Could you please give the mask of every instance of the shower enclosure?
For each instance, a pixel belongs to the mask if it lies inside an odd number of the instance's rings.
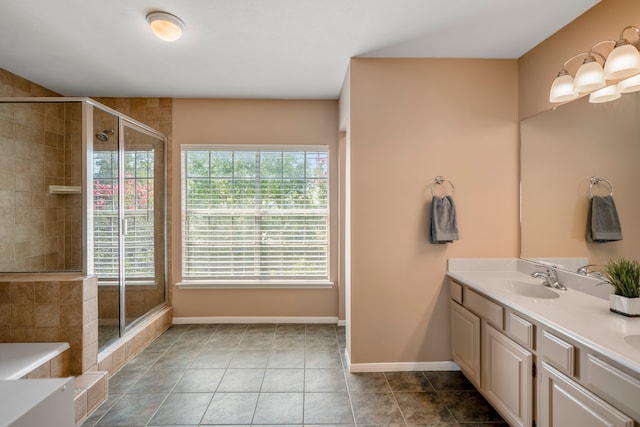
[[[0,229],[3,238],[0,244],[0,272],[10,273],[79,272],[96,275],[98,279],[99,350],[116,340],[145,316],[164,304],[167,296],[165,264],[166,137],[159,132],[89,98],[0,98],[0,149],[3,154],[0,165]]]

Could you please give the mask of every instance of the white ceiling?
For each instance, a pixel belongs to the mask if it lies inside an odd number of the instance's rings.
[[[136,96],[238,98],[333,99],[338,98],[350,57],[442,57],[517,58],[594,5],[598,0],[179,0],[0,0],[0,67],[68,96]],[[145,20],[146,13],[160,9],[179,16],[187,27],[182,39],[172,43],[163,42],[153,36]]]

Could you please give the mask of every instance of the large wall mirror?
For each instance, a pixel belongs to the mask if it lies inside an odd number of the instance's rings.
[[[590,104],[587,96],[521,122],[521,257],[529,259],[586,257],[589,263],[597,265],[596,270],[601,269],[609,259],[627,258],[640,259],[640,103],[639,94],[625,94],[616,101],[600,104]],[[593,175],[607,179],[613,186],[613,196],[621,224],[623,241],[600,243],[588,242],[586,236],[590,179]],[[593,195],[607,195],[610,190],[606,182],[592,187]]]

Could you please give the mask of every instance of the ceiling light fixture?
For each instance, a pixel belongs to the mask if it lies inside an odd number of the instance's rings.
[[[578,54],[567,60],[553,82],[550,91],[549,102],[556,103],[570,101],[580,96],[581,93],[590,93],[589,101],[593,103],[608,102],[619,98],[621,93],[631,92],[640,90],[640,28],[633,26],[627,26],[622,31],[618,41],[610,40],[601,41],[592,46],[589,51]],[[575,78],[566,70],[569,63],[580,57],[585,57],[582,64],[575,73]],[[637,34],[639,39],[635,44],[631,44],[623,35],[629,30],[634,30]],[[614,46],[606,56],[593,50],[597,47],[606,43]]]
[[[164,41],[171,42],[178,40],[181,36],[185,28],[184,22],[176,16],[162,11],[155,11],[147,14],[146,19],[153,33],[159,38]]]

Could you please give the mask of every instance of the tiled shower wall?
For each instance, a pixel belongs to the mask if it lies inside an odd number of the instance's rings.
[[[68,185],[81,185],[81,111],[79,105],[69,105],[65,108],[48,108],[45,112],[43,104],[27,110],[26,106],[19,108],[17,114],[12,107],[0,104],[0,160],[0,234],[5,238],[0,241],[0,271],[82,270],[82,226],[81,197],[77,195],[53,195],[48,193],[49,184]],[[104,104],[170,136],[172,132],[172,100],[168,98],[93,98]],[[54,97],[60,95],[37,84],[0,68],[0,97]],[[30,125],[24,124],[30,114],[37,119]],[[22,169],[17,166],[28,164],[28,169]],[[170,159],[166,159],[167,165],[171,164]]]
[[[128,320],[136,319],[162,303],[164,299],[164,287],[160,286],[145,286],[127,285],[126,296],[126,307],[125,312]],[[101,325],[116,325],[119,317],[119,288],[115,286],[102,285],[98,287],[99,301],[99,317]]]
[[[49,185],[80,185],[80,105],[22,103],[24,104],[0,104],[0,174],[0,231],[3,238],[0,242],[0,271],[50,271],[77,270],[81,268],[81,200],[79,195],[57,195],[48,193]],[[53,94],[0,69],[0,95],[16,96]]]
[[[51,97],[60,96],[60,95],[35,83],[25,79],[1,68],[0,69],[0,97]]]
[[[82,186],[82,117],[80,104],[65,104],[65,137],[63,164],[59,165],[63,170],[63,185],[70,186]],[[64,271],[82,271],[83,249],[82,223],[83,219],[82,210],[82,196],[78,194],[71,195],[57,195],[64,207]]]
[[[15,146],[15,137],[10,138],[2,133],[15,128],[15,112],[4,112],[0,108],[0,199],[0,235],[12,237],[0,240],[0,271],[15,271],[13,261],[7,266],[8,255],[13,257],[15,209],[15,195],[4,189],[3,185],[15,185],[17,182],[14,176],[5,176],[1,174],[15,171],[15,167],[5,154],[12,153]],[[81,163],[81,151],[65,141],[74,141],[81,130],[81,112],[79,108],[63,111],[64,129],[63,138],[65,142],[61,146],[56,138],[57,152],[53,153],[53,146],[45,151],[43,159],[50,172],[55,171],[55,177],[49,177],[63,180],[58,184],[69,185],[80,185]],[[168,98],[92,98],[97,101],[162,132],[170,138],[172,133],[172,100]],[[65,268],[70,269],[81,268],[81,210],[75,208],[80,206],[81,200],[79,196],[63,195],[50,195],[56,197],[48,202],[53,204],[57,198],[56,211],[56,220],[64,217],[64,225],[57,223],[57,229],[62,228],[67,231],[64,235],[66,251]],[[56,97],[61,95],[0,68],[0,97]],[[134,314],[147,310],[149,306],[157,304],[158,298],[162,299],[162,295],[157,295],[158,291],[131,289],[127,311]],[[100,318],[109,321],[117,319],[118,306],[111,287],[100,289],[99,308]],[[6,320],[0,314],[0,329],[7,326]],[[171,152],[165,160],[169,169]],[[167,195],[167,204],[171,203],[171,195]],[[38,191],[44,200],[45,191]],[[170,228],[170,218],[167,217],[167,227]],[[33,260],[34,265],[39,265],[40,260]],[[7,124],[8,120],[10,115],[12,124]],[[166,248],[172,248],[169,241]],[[53,245],[53,237],[48,244]],[[166,239],[171,238],[168,232]],[[171,259],[168,253],[166,259]],[[51,262],[55,258],[50,256]]]

